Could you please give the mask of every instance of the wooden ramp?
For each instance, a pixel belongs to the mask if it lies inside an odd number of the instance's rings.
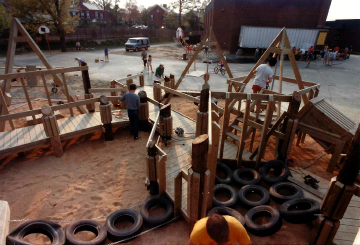
[[[349,245],[353,243],[357,234],[360,230],[360,198],[354,195],[352,198],[350,203],[344,215],[344,218],[340,220],[340,226],[334,239],[333,242],[339,245]],[[306,175],[310,175],[314,177],[321,182],[318,184],[320,188],[316,190],[321,194],[325,195],[325,194],[329,187],[330,182],[305,170],[296,168],[290,168],[293,178],[303,183],[304,181],[301,175],[301,171]],[[305,197],[314,199],[322,203],[323,199],[316,195],[315,195],[308,191],[303,189]]]
[[[49,143],[49,139],[46,135],[42,124],[35,125],[16,129],[4,132],[0,132],[0,154],[2,157],[33,149]],[[92,113],[82,114],[76,116],[57,120],[60,131],[60,139],[65,140],[102,130],[102,126],[100,112],[96,112]],[[125,126],[129,125],[129,121],[127,117],[120,119],[113,117],[112,125],[116,127]]]

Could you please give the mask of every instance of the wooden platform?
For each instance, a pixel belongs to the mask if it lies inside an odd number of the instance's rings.
[[[0,156],[6,156],[11,155],[19,152],[33,149],[49,143],[49,140],[43,129],[43,124],[34,125],[0,133]],[[61,140],[65,140],[90,133],[102,130],[101,118],[99,112],[83,114],[72,117],[60,119],[58,121],[60,132],[60,136]],[[113,114],[113,119],[112,123],[114,127],[125,126],[129,125],[129,121],[127,117],[120,119],[116,118]]]
[[[340,222],[340,226],[338,231],[334,239],[334,243],[338,245],[349,245],[353,243],[357,234],[360,230],[360,198],[356,196],[353,196],[351,201],[345,213],[344,218]],[[290,168],[292,174],[295,179],[303,183],[303,179],[301,175],[301,170],[305,175],[309,174],[314,177],[321,182],[319,184],[319,189],[316,190],[325,195],[326,192],[329,186],[329,181],[326,180],[312,173],[302,169],[294,168]],[[323,199],[313,194],[308,191],[304,190],[304,197],[315,199],[321,203]]]

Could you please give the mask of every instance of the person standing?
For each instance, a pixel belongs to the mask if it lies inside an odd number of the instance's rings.
[[[142,138],[138,136],[139,121],[139,117],[140,99],[138,95],[135,92],[137,88],[136,84],[130,84],[129,89],[131,90],[130,91],[124,94],[119,100],[121,102],[125,100],[126,102],[126,106],[128,111],[128,115],[130,123],[130,133],[134,136],[134,140],[136,140],[140,138]]]
[[[259,60],[260,56],[260,51],[258,46],[255,51],[255,62],[257,62]]]
[[[141,53],[141,57],[143,61],[144,67],[144,71],[146,69],[147,61],[147,54],[145,50]]]
[[[344,60],[346,60],[348,55],[348,51],[349,51],[348,47],[345,47],[344,52]]]
[[[153,56],[149,55],[147,65],[147,69],[149,73],[149,66],[151,68],[151,72],[154,73],[153,71],[152,64],[152,57]]]
[[[307,57],[308,62],[306,68],[308,68],[311,62],[314,58],[313,54],[314,52],[313,46],[311,46],[308,51],[308,59]]]
[[[267,64],[263,64],[258,66],[254,71],[253,73],[255,76],[255,83],[252,87],[253,93],[258,93],[262,90],[260,89],[266,88],[267,85],[271,83],[273,75],[274,75],[272,68],[272,67],[276,65],[277,61],[277,59],[275,58],[270,58]]]
[[[245,229],[239,221],[233,217],[227,215],[223,216],[216,213],[208,217],[203,218],[196,222],[190,236],[188,243],[188,245],[213,244],[234,244],[247,245],[251,244],[250,238]]]
[[[164,64],[162,63],[160,63],[159,67],[157,67],[155,74],[156,77],[159,78],[164,78]]]
[[[108,51],[109,51],[107,47],[106,46],[104,50],[105,56],[105,62],[109,62]]]
[[[78,40],[76,43],[76,49],[79,50],[80,50],[80,42]]]
[[[304,59],[305,49],[300,49],[300,61],[302,61]]]
[[[328,49],[327,48],[324,52],[324,55],[323,64],[327,65],[326,64],[329,60],[329,56],[330,54]]]
[[[353,47],[354,46],[350,45],[348,59],[349,59],[352,51]]]
[[[331,63],[330,66],[334,65],[333,64],[333,60],[336,60],[338,52],[339,51],[335,51],[335,48],[330,59]]]

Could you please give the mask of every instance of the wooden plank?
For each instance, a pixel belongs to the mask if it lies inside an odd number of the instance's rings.
[[[319,236],[325,221],[325,218],[321,216],[318,216],[314,222],[313,228],[312,228],[309,241],[310,241],[310,244],[315,244]]]
[[[0,109],[1,109],[0,113],[1,115],[5,114],[9,114],[8,107],[7,109],[7,104],[5,100],[4,96],[2,92],[2,90],[0,87]],[[0,132],[4,131],[5,123],[5,121],[2,122],[4,123],[0,122]],[[9,123],[11,127],[12,130],[16,129],[15,128],[12,120],[10,119],[9,118]]]
[[[331,218],[336,219],[334,220],[339,220],[343,218],[345,213],[347,209],[351,199],[353,196],[355,190],[354,186],[350,186],[346,185],[342,192]],[[360,204],[357,206],[360,207]],[[359,220],[359,224],[360,226],[360,222]]]
[[[49,105],[50,106],[52,106],[52,102],[51,100],[49,91],[47,85],[47,81],[45,77],[45,75],[43,75],[41,76],[43,83],[46,95]]]
[[[159,189],[159,195],[161,195],[165,193],[166,187],[166,165],[167,155],[163,155],[162,157],[159,157],[157,163],[156,161],[157,167],[156,165],[157,174]]]
[[[290,177],[289,175],[288,180],[291,182],[306,190],[320,198],[323,199],[325,195],[324,194],[309,186],[304,183],[301,182],[297,180],[291,176]]]
[[[243,153],[245,147],[245,143],[248,124],[250,120],[249,121],[250,107],[251,99],[249,95],[246,101],[244,114],[243,118],[243,122],[242,131],[241,131],[239,144],[237,156],[237,166],[240,167]]]
[[[67,102],[69,103],[71,102],[70,99],[69,91],[68,86],[65,75],[64,73],[61,73],[62,80],[65,91],[66,99],[67,97]],[[71,107],[69,108],[71,117],[75,116],[74,115],[72,108]]]
[[[318,245],[322,245],[326,244],[326,240],[327,241],[330,234],[331,230],[333,227],[333,222],[329,220],[326,219],[325,221],[322,229],[316,243]]]
[[[21,79],[20,77],[21,84],[23,88],[24,92],[28,105],[29,109],[32,110],[33,110],[32,104],[27,90],[23,76]],[[32,115],[34,121],[35,123],[36,119],[34,115]]]

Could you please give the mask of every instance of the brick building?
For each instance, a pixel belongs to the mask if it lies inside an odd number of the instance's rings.
[[[205,32],[211,25],[222,49],[228,50],[233,53],[238,49],[238,43],[240,31],[242,25],[249,26],[277,27],[298,28],[312,29],[317,28],[324,28],[331,2],[331,0],[212,0],[205,10]]]
[[[327,21],[325,26],[329,27],[329,32],[326,41],[330,48],[334,48],[335,46],[339,46],[341,50],[347,46],[349,49],[352,45],[353,52],[360,53],[360,19],[352,19],[348,20],[343,20]]]
[[[166,3],[165,5],[164,3],[161,7],[161,5],[157,5],[153,6],[154,7],[150,9],[147,15],[147,24],[149,28],[160,28],[163,26],[165,26],[165,14],[168,12]]]
[[[87,3],[85,3],[81,0],[80,0],[78,4],[78,9],[74,9],[70,11],[70,14],[74,16],[78,14],[80,14],[80,22],[90,22],[102,24],[107,24],[110,22],[109,13],[108,11],[102,10],[98,8],[95,4]]]

